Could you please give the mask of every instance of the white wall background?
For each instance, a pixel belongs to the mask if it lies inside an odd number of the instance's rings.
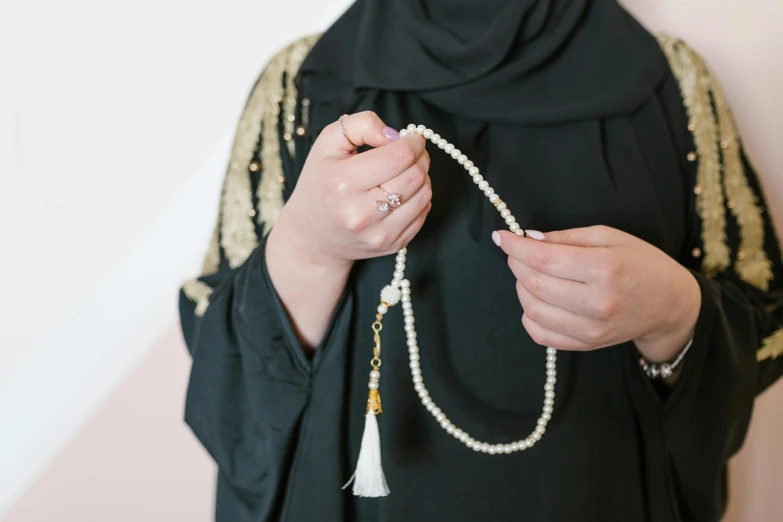
[[[249,89],[263,64],[279,47],[301,35],[323,30],[350,2],[239,0],[197,3],[172,0],[121,2],[34,0],[0,1],[0,271],[3,293],[0,302],[0,518],[131,371],[158,338],[176,322],[175,298],[178,280],[195,272],[213,220],[219,185],[233,127]],[[710,60],[722,80],[773,205],[773,214],[783,218],[783,149],[777,145],[783,135],[783,60],[783,4],[777,0],[624,0],[648,26],[685,37]],[[771,462],[783,461],[779,425],[765,425],[766,431],[751,438],[759,450],[749,456],[741,484],[754,484],[741,493],[752,496],[782,477],[768,472]],[[775,490],[751,503],[759,513],[774,513]],[[163,381],[127,380],[135,386],[156,385],[162,394],[171,391]],[[762,413],[769,418],[778,410],[768,394]],[[126,439],[109,441],[118,448],[136,439],[129,432]],[[97,466],[99,462],[71,459],[72,466]],[[777,520],[761,515],[743,519],[763,522]],[[73,467],[65,467],[60,476],[73,476]],[[19,515],[18,522],[39,521]],[[68,485],[55,482],[67,495]],[[122,391],[122,397],[143,396]],[[783,399],[780,386],[772,392]],[[172,487],[189,488],[187,481]],[[106,438],[95,437],[89,447]]]

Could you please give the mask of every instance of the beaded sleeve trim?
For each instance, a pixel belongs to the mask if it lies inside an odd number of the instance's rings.
[[[294,78],[304,58],[320,36],[312,35],[301,39],[286,47],[270,60],[251,93],[237,126],[230,158],[223,185],[217,224],[203,263],[202,276],[216,272],[219,266],[221,248],[230,268],[234,268],[242,264],[258,245],[253,219],[255,215],[267,234],[277,219],[283,206],[283,173],[278,126],[281,114],[281,104],[285,101],[284,118],[284,130],[292,129],[297,103],[297,94]],[[197,303],[195,314],[202,317],[207,308],[212,289],[195,278],[183,284],[182,291],[191,300]],[[253,208],[249,169],[260,138],[261,178],[257,192],[258,210]],[[285,139],[289,154],[295,154],[294,142],[287,133]]]

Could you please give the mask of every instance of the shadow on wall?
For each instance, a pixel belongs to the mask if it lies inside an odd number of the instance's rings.
[[[184,401],[190,361],[178,327],[172,327],[158,341],[130,375],[9,511],[3,522],[208,522],[213,520],[215,466],[183,421]]]

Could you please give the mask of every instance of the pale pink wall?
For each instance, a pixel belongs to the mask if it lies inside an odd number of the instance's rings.
[[[155,345],[139,365],[73,440],[11,509],[3,522],[211,522],[213,509],[215,466],[183,422],[183,406],[190,361],[177,327],[173,327]]]

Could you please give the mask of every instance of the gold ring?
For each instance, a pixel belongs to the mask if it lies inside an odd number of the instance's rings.
[[[347,114],[343,114],[338,120],[338,124],[342,132],[342,133],[346,139],[354,148],[358,148],[358,144],[357,146],[348,136],[346,132],[343,124],[343,120],[345,120],[348,116]]]

